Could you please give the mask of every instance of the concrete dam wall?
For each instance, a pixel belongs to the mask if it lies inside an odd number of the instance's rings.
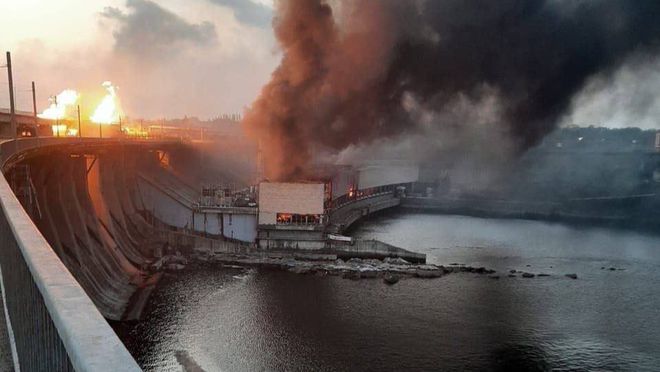
[[[105,317],[112,320],[129,319],[131,298],[141,291],[154,285],[158,278],[158,274],[149,273],[148,267],[156,258],[157,253],[167,240],[162,227],[146,207],[138,188],[139,172],[150,167],[161,167],[161,151],[169,151],[171,156],[178,152],[187,153],[182,144],[174,144],[167,148],[155,148],[148,145],[115,144],[99,146],[55,146],[35,152],[15,163],[5,173],[19,199],[52,248]]]

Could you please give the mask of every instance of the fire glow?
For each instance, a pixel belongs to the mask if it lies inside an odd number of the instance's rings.
[[[72,89],[66,89],[56,96],[51,98],[51,103],[38,117],[45,119],[59,121],[52,125],[52,131],[54,136],[78,136],[78,129],[67,126],[67,120],[74,120],[76,116],[76,104],[78,104],[81,96],[78,92]],[[116,87],[109,81],[106,81],[101,84],[105,88],[106,93],[89,118],[91,122],[101,125],[111,125],[118,124],[121,116],[121,111]]]
[[[109,81],[107,81],[102,84],[107,89],[107,94],[96,108],[93,115],[90,118],[92,122],[99,124],[111,125],[119,122],[120,116],[119,101],[116,92],[116,87]]]
[[[68,89],[63,91],[52,99],[50,106],[37,116],[44,119],[59,120],[64,119],[67,115],[67,111],[74,105],[75,105],[79,98],[79,94],[74,90]]]

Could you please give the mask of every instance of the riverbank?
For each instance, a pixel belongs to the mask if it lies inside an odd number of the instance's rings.
[[[409,262],[401,258],[368,259],[354,258],[344,260],[333,255],[301,256],[295,253],[277,253],[265,254],[261,257],[242,255],[216,254],[208,254],[203,253],[192,256],[194,261],[201,263],[218,263],[220,267],[231,268],[251,267],[280,270],[298,274],[324,276],[339,276],[349,279],[366,279],[399,277],[438,278],[448,274],[464,272],[491,275],[496,271],[483,267],[474,267],[457,264],[447,266],[427,264],[417,264]]]
[[[460,272],[429,279],[404,276],[394,285],[385,284],[383,277],[351,279],[350,275],[327,274],[319,270],[306,270],[309,261],[312,266],[330,265],[364,267],[381,263],[318,260],[309,256],[273,257],[287,265],[276,268],[210,260],[204,263],[190,258],[185,270],[165,274],[147,305],[143,320],[126,323],[122,338],[145,371],[179,371],[190,359],[206,371],[279,370],[443,370],[546,370],[553,369],[654,371],[659,362],[657,352],[660,340],[656,331],[660,325],[657,315],[660,255],[660,237],[627,231],[596,228],[580,228],[544,222],[401,213],[366,219],[350,235],[364,239],[375,239],[427,255],[429,264],[451,268],[453,262],[496,270],[492,275]],[[290,272],[301,265],[304,275]],[[576,273],[576,280],[564,275]]]
[[[304,275],[327,276],[339,276],[346,279],[358,280],[363,279],[381,279],[387,284],[395,284],[399,279],[408,278],[435,279],[451,274],[468,273],[486,276],[491,279],[499,279],[504,277],[513,278],[518,277],[522,278],[549,277],[553,275],[542,272],[534,273],[524,270],[512,269],[501,275],[495,270],[484,267],[476,267],[458,263],[452,263],[447,265],[425,264],[415,264],[400,258],[370,259],[353,258],[346,260],[329,255],[305,256],[297,256],[293,253],[289,254],[272,254],[258,257],[242,255],[200,253],[191,256],[194,263],[211,264],[219,264],[221,268],[236,269],[257,268],[279,270]],[[578,279],[578,275],[574,273],[568,273],[561,276],[572,279]]]
[[[644,209],[643,213],[636,209],[635,205],[623,207],[619,205],[608,206],[601,203],[598,208],[581,205],[576,202],[572,206],[557,202],[542,202],[498,200],[409,197],[402,199],[400,204],[394,210],[410,213],[419,213],[443,215],[458,215],[482,218],[515,219],[556,222],[579,226],[594,226],[598,227],[627,229],[645,232],[657,232],[660,227],[660,217],[657,213],[657,209],[650,204]],[[658,204],[657,200],[652,202]]]

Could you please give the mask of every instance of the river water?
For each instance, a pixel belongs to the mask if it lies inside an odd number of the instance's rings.
[[[459,263],[496,269],[503,276],[498,280],[470,273],[453,274],[437,279],[404,279],[390,287],[378,279],[355,281],[334,277],[304,276],[281,272],[250,270],[220,270],[211,266],[190,268],[178,276],[165,279],[150,301],[144,322],[119,329],[119,333],[145,370],[160,371],[381,370],[599,370],[660,371],[660,236],[622,230],[579,228],[545,222],[415,214],[389,214],[364,222],[353,235],[375,239],[427,254],[428,262],[440,264]],[[506,277],[511,269],[552,275],[530,279]],[[574,272],[580,277],[576,281],[563,276]]]

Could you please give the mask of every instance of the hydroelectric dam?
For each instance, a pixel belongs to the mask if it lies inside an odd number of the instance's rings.
[[[197,141],[181,137],[120,138],[37,137],[3,141],[0,145],[0,163],[3,175],[0,179],[0,272],[8,347],[16,370],[128,371],[141,369],[109,323],[137,320],[164,272],[175,272],[190,259],[218,260],[256,266],[277,266],[298,273],[344,269],[333,263],[352,259],[400,259],[419,264],[426,263],[426,256],[374,240],[362,240],[343,235],[357,220],[376,212],[397,207],[409,210],[436,210],[440,213],[482,214],[481,208],[495,215],[526,217],[529,209],[539,210],[537,203],[501,202],[486,204],[470,199],[454,199],[440,195],[429,195],[438,185],[421,183],[419,169],[403,164],[382,168],[374,164],[357,170],[337,168],[322,170],[310,181],[294,183],[262,182],[255,186],[252,165],[242,148],[231,148],[236,140]],[[594,216],[583,213],[582,204],[593,201],[581,199],[547,203],[548,212],[539,219],[570,213],[569,217],[593,220]],[[624,218],[633,219],[637,210],[630,200],[658,200],[654,193],[620,198],[596,199]],[[415,265],[406,276],[435,277],[451,267],[432,270]],[[641,156],[643,167],[636,167],[655,175],[657,152]],[[352,272],[347,278],[374,277],[378,272]],[[291,260],[307,260],[311,266],[287,267]],[[225,186],[212,185],[212,179],[226,180]],[[473,271],[488,273],[483,267]]]
[[[329,183],[273,184],[212,191],[202,181],[207,153],[203,149],[210,144],[175,138],[128,138],[35,137],[3,141],[0,146],[1,162],[4,177],[0,177],[0,237],[2,244],[0,259],[3,298],[8,337],[15,369],[28,370],[128,371],[140,369],[107,321],[136,320],[165,268],[176,268],[191,255],[216,253],[250,255],[257,257],[288,254],[302,259],[317,256],[325,258],[404,258],[412,262],[425,262],[425,256],[376,241],[357,241],[340,234],[361,217],[399,204],[401,185],[395,183],[341,192],[333,199],[326,194]],[[224,176],[240,184],[240,171],[229,168]],[[307,196],[291,204],[292,193]]]

